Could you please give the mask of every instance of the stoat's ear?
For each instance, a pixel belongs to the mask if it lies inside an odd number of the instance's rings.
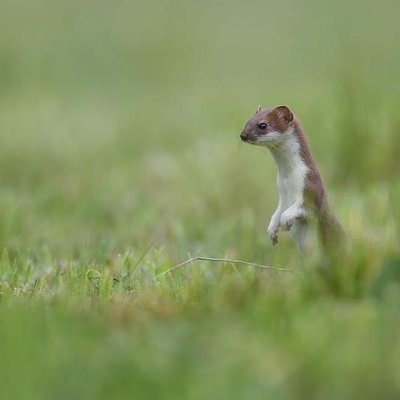
[[[259,105],[258,108],[255,113],[256,115],[261,109],[261,105]]]
[[[294,117],[293,114],[287,106],[283,105],[282,105],[274,108],[274,110],[277,114],[280,117],[284,119],[288,123],[292,121]]]

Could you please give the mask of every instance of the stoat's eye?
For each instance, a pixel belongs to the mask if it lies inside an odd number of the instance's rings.
[[[266,123],[260,123],[259,125],[258,123],[258,128],[263,130],[266,129],[267,125]]]

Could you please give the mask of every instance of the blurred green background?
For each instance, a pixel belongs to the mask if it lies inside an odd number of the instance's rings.
[[[400,116],[399,1],[201,1],[98,1],[0,0],[0,365],[2,399],[88,398],[252,398],[397,398],[400,394],[399,290]],[[264,107],[286,103],[301,119],[328,187],[332,203],[354,245],[351,262],[328,283],[315,274],[317,255],[301,261],[288,235],[281,235],[280,246],[272,248],[264,230],[277,202],[274,162],[264,149],[239,144],[239,132],[260,103]],[[246,268],[202,263],[162,278],[156,274],[188,258],[188,254],[236,258],[300,270],[302,274],[268,274]]]

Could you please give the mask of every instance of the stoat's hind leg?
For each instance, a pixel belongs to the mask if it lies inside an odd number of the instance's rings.
[[[304,254],[308,252],[310,248],[309,233],[309,225],[307,221],[307,220],[302,219],[304,220],[296,220],[291,229],[291,232],[294,239],[296,241],[297,247],[300,253]]]

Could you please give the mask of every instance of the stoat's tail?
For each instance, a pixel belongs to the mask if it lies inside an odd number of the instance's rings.
[[[343,229],[340,223],[333,212],[329,207],[325,207],[319,214],[318,223],[318,227],[319,237],[324,251],[328,253],[337,252],[342,248],[345,241],[345,234]]]

